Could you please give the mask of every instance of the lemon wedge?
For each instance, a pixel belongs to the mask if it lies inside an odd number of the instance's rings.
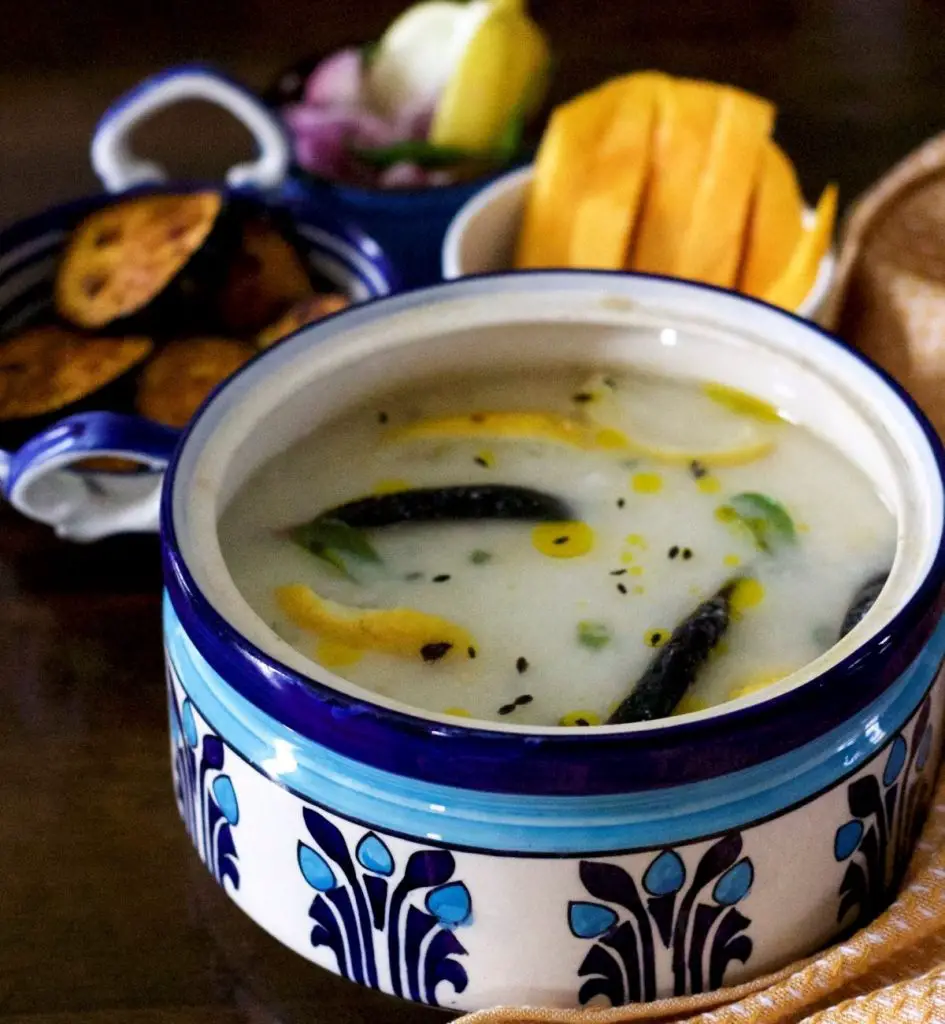
[[[384,116],[392,118],[405,111],[431,108],[436,104],[478,28],[490,14],[493,5],[487,0],[471,0],[467,4],[448,0],[427,0],[410,7],[392,22],[381,38],[371,59],[366,78],[367,93],[372,107]]]
[[[595,376],[581,389],[589,398],[583,406],[588,420],[600,430],[613,431],[626,438],[631,451],[668,464],[685,465],[695,461],[707,467],[743,466],[771,453],[775,443],[777,424],[756,413],[748,395],[741,404],[730,398],[738,392],[723,387],[720,392],[727,400],[721,401],[711,389],[695,392],[685,416],[678,415],[678,399],[674,401],[675,385],[641,375],[622,382],[611,377]],[[758,409],[770,408],[757,399]]]
[[[428,141],[434,145],[487,154],[499,148],[515,116],[530,116],[540,104],[546,91],[550,51],[544,34],[528,16],[523,0],[473,0],[463,3],[452,0],[426,0],[407,9],[393,21],[379,41],[366,75],[367,93],[371,105],[380,115],[393,119],[407,111],[434,110]]]
[[[290,584],[276,589],[275,596],[279,608],[297,627],[317,633],[320,638],[356,651],[368,650],[431,662],[458,656],[468,657],[476,645],[467,630],[444,618],[408,608],[376,609],[354,608],[323,598],[303,584]]]
[[[433,144],[473,152],[489,153],[498,149],[511,122],[518,116],[526,116],[540,104],[545,88],[549,63],[549,48],[543,33],[527,15],[522,4],[507,0],[495,0],[469,36],[436,106],[429,139]]]

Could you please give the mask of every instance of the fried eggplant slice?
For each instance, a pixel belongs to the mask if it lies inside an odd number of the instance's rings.
[[[20,420],[62,411],[114,382],[144,360],[152,352],[153,342],[145,337],[109,338],[87,337],[56,325],[34,327],[0,343],[0,421]]]
[[[73,464],[73,468],[89,472],[108,474],[129,474],[144,471],[147,467],[133,460],[112,456],[98,456],[81,460]]]
[[[271,223],[259,216],[249,216],[242,224],[239,247],[230,263],[218,300],[220,319],[226,331],[238,335],[253,335],[280,317],[293,305],[312,296],[314,291],[309,274],[301,257],[289,240]]]
[[[137,410],[147,418],[170,427],[183,428],[215,387],[228,378],[254,355],[254,349],[247,343],[223,338],[203,337],[173,341],[164,347],[145,367],[140,378],[136,400]]]
[[[114,329],[120,326],[154,329],[167,323],[169,318],[182,322],[215,285],[220,273],[220,249],[227,232],[223,198],[217,191],[201,191],[182,194],[153,194],[120,201],[92,213],[75,228],[63,254],[55,282],[55,304],[60,315],[75,326],[90,330]]]
[[[295,304],[281,317],[258,334],[256,340],[257,348],[266,349],[302,327],[315,322],[348,306],[351,300],[339,293],[324,293],[314,295]]]

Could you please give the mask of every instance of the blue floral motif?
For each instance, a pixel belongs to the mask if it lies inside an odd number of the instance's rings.
[[[206,732],[201,743],[192,702],[186,698],[178,703],[173,683],[169,678],[168,683],[175,791],[178,807],[195,847],[208,868],[221,885],[226,878],[235,890],[240,884],[237,852],[231,830],[239,823],[239,804],[231,778],[224,773],[225,747],[219,737],[211,731]]]
[[[375,834],[369,833],[362,838],[357,847],[356,854],[359,863],[366,869],[374,873],[389,877],[394,871],[394,862],[388,849]]]
[[[754,880],[754,868],[750,858],[742,857],[743,839],[736,831],[721,838],[703,853],[689,881],[683,856],[675,849],[662,850],[647,866],[638,885],[626,870],[608,862],[580,861],[579,874],[586,891],[601,903],[572,901],[567,909],[571,933],[581,939],[596,940],[579,968],[578,975],[587,979],[580,988],[579,999],[583,1005],[602,995],[614,1006],[630,1002],[654,1000],[657,996],[656,965],[656,941],[671,953],[675,995],[693,994],[722,986],[727,967],[732,961],[747,962],[753,950],[752,940],[743,933],[752,922],[734,907],[748,895]]]
[[[577,937],[587,939],[596,938],[611,930],[618,922],[619,918],[616,912],[608,907],[593,903],[580,901],[572,901],[569,905],[569,922],[572,933]]]
[[[904,733],[897,734],[889,746],[880,776],[868,773],[847,785],[847,805],[852,818],[839,826],[834,835],[833,848],[836,862],[848,862],[839,890],[838,923],[845,923],[851,932],[863,926],[885,908],[894,896],[903,876],[926,815],[932,794],[932,781],[924,772],[932,749],[933,729],[930,719],[931,702],[927,696],[920,707],[909,740]]]
[[[457,994],[464,991],[469,981],[465,969],[456,958],[467,952],[452,930],[472,921],[472,899],[466,885],[454,878],[455,860],[448,850],[424,849],[411,853],[399,874],[393,854],[377,834],[367,831],[356,844],[353,858],[343,834],[319,810],[304,808],[303,818],[313,845],[299,841],[297,857],[302,877],[317,892],[308,913],[315,923],[310,936],[313,947],[327,946],[335,955],[338,973],[354,981],[377,988],[386,967],[391,990],[397,995],[437,1006],[437,986],[445,980]]]
[[[427,896],[425,902],[426,908],[444,927],[454,927],[467,923],[471,916],[471,897],[464,883],[452,882],[434,889]]]

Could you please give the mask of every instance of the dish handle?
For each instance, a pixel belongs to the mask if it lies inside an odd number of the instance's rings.
[[[158,111],[182,101],[198,99],[213,103],[225,109],[244,125],[254,138],[259,153],[255,160],[233,166],[225,176],[226,184],[233,188],[275,189],[281,186],[289,169],[291,151],[287,136],[280,122],[249,89],[211,68],[196,63],[167,69],[145,79],[113,103],[101,118],[94,131],[91,146],[91,162],[96,173],[109,192],[120,192],[139,185],[167,181],[167,173],[158,163],[136,156],[130,148],[129,139],[134,129]]]
[[[61,539],[88,543],[118,533],[158,532],[161,489],[165,471],[181,432],[137,417],[105,412],[92,412],[71,415],[30,439],[14,453],[0,453],[0,487],[11,505],[25,515],[52,527]],[[138,464],[137,471],[117,472],[76,465],[84,460],[106,457],[130,460]]]

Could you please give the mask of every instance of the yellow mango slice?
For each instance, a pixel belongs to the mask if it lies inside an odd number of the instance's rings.
[[[408,608],[378,609],[353,608],[321,597],[304,584],[290,584],[276,589],[275,594],[278,607],[297,627],[317,633],[321,638],[354,650],[368,650],[430,662],[459,656],[466,658],[475,644],[469,632],[462,627],[444,618]]]
[[[723,287],[734,287],[742,254],[750,201],[763,148],[774,126],[775,108],[768,101],[734,88],[721,88],[718,111],[704,170],[698,180],[691,216],[680,247],[674,273],[682,277]]]
[[[741,257],[751,195],[763,147],[773,127],[775,109],[769,102],[740,90],[711,83],[680,79],[671,82],[660,92],[653,168],[631,264],[632,268],[648,272],[669,274],[726,287],[734,286]]]
[[[761,296],[764,300],[788,310],[796,310],[809,293],[816,279],[820,264],[830,245],[836,218],[838,195],[836,185],[830,184],[824,191],[818,203],[813,224],[803,232],[795,247],[785,272]]]
[[[393,441],[435,438],[483,438],[545,441],[585,448],[618,449],[627,442],[614,431],[603,431],[591,428],[572,419],[552,413],[536,412],[479,412],[464,415],[422,420],[391,431],[388,437]]]
[[[627,76],[614,82],[612,87],[617,96],[616,105],[597,142],[574,213],[567,256],[569,267],[615,270],[623,268],[638,214],[649,167],[658,91],[666,81],[666,76],[656,73],[641,73]]]
[[[673,274],[681,263],[681,255],[692,217],[697,190],[696,186],[707,164],[714,130],[719,111],[720,88],[709,83],[667,79],[658,88],[656,123],[649,183],[644,199],[629,267],[643,272]]]
[[[607,83],[555,109],[543,134],[536,157],[534,173],[526,198],[522,225],[517,242],[514,264],[516,268],[569,267],[570,243],[577,204],[582,194],[594,151],[604,127],[610,120],[620,96],[620,90]]]
[[[737,283],[738,290],[759,298],[783,274],[801,236],[804,202],[793,164],[773,140],[769,139],[764,147],[749,218],[744,255]]]

